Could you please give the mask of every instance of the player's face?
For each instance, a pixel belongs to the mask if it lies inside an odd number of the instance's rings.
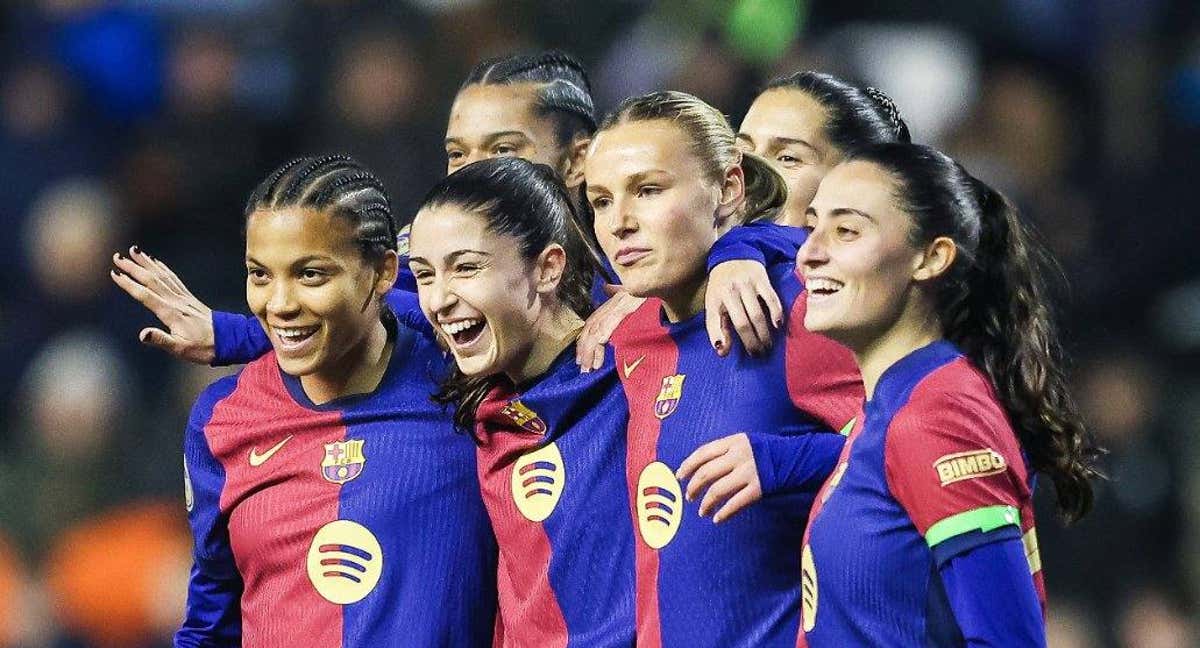
[[[520,241],[514,237],[489,231],[485,217],[452,205],[444,205],[419,212],[413,223],[410,247],[410,266],[416,278],[420,305],[425,315],[453,354],[460,370],[468,376],[483,376],[499,373],[516,374],[529,356],[543,303],[537,296],[533,265],[519,254]]]
[[[507,85],[470,85],[460,90],[451,108],[445,139],[445,150],[447,158],[447,175],[474,161],[496,157],[514,156],[550,166],[562,173],[567,154],[559,143],[552,120],[537,116],[534,105],[538,84],[524,83]]]
[[[737,136],[739,147],[766,159],[786,181],[788,194],[783,210],[784,223],[800,227],[805,221],[804,215],[823,177],[840,161],[841,153],[829,144],[823,132],[828,112],[804,91],[788,88],[773,88],[759,95],[746,114]]]
[[[807,308],[804,322],[806,329],[826,335],[856,350],[884,336],[898,324],[917,287],[912,274],[921,264],[923,254],[910,240],[913,223],[912,218],[894,204],[895,180],[877,165],[860,161],[853,161],[835,167],[821,184],[807,212],[807,225],[812,228],[809,237],[799,251],[797,261],[806,284]]]
[[[588,200],[595,213],[595,234],[626,290],[637,297],[660,297],[669,304],[691,299],[704,286],[707,255],[718,236],[720,222],[729,215],[728,200],[723,201],[723,185],[706,177],[699,160],[692,154],[685,131],[663,119],[620,124],[596,135],[584,164]]]
[[[369,332],[380,323],[377,301],[391,286],[395,271],[378,269],[364,259],[355,241],[353,229],[348,221],[329,212],[303,208],[256,211],[248,217],[246,234],[247,300],[249,306],[267,332],[283,371],[294,376],[318,375],[329,376],[348,375]]]

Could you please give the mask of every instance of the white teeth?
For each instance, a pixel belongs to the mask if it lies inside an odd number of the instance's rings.
[[[481,323],[483,321],[479,319],[468,319],[454,322],[441,324],[441,327],[444,333],[452,336],[464,330],[468,329]]]
[[[821,277],[815,277],[808,280],[806,287],[811,291],[827,291],[832,292],[836,291],[842,287],[842,283],[832,279]]]
[[[312,327],[294,328],[289,328],[271,327],[276,335],[285,341],[292,342],[301,340],[315,333],[319,327],[313,326]]]

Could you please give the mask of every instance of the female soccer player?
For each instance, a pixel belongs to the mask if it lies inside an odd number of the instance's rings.
[[[413,223],[410,264],[417,281],[421,307],[455,359],[455,371],[444,381],[436,399],[453,406],[455,423],[474,434],[479,446],[479,481],[500,547],[498,588],[505,646],[631,646],[634,640],[633,587],[633,540],[623,467],[628,409],[610,356],[602,369],[581,375],[569,350],[592,307],[589,293],[592,269],[588,257],[573,254],[572,204],[567,192],[549,168],[518,159],[493,159],[476,162],[447,177],[427,195]]]
[[[803,226],[804,213],[822,178],[852,149],[869,144],[909,140],[909,132],[895,104],[882,92],[872,88],[863,90],[832,75],[813,71],[803,71],[772,80],[751,104],[737,134],[738,148],[765,158],[787,183],[787,201],[773,220],[784,225]],[[766,223],[750,225],[744,232],[735,232],[745,244],[729,241],[709,256],[710,280],[724,290],[710,291],[706,299],[710,339],[720,356],[729,353],[733,329],[751,353],[760,353],[770,346],[770,332],[762,318],[754,316],[759,294],[766,292],[744,279],[757,269],[751,264],[773,265],[794,260],[795,252],[804,241],[802,231],[776,228]],[[714,326],[726,319],[730,327]]]
[[[939,151],[911,144],[883,144],[852,152],[822,183],[807,213],[811,232],[798,257],[808,290],[805,326],[847,344],[858,358],[868,399],[832,477],[819,494],[803,551],[804,590],[803,627],[811,647],[888,644],[900,646],[1044,646],[1043,585],[1031,500],[1032,476],[1039,471],[1054,482],[1060,507],[1070,520],[1084,515],[1091,504],[1092,448],[1070,397],[1061,365],[1061,348],[1042,282],[1049,261],[1004,198]]]
[[[186,617],[176,637],[176,646],[289,646],[301,641],[321,646],[490,645],[494,629],[496,547],[476,481],[475,449],[467,438],[453,434],[437,406],[428,401],[428,370],[443,363],[437,345],[394,319],[382,301],[397,275],[396,230],[387,197],[375,176],[349,157],[299,158],[279,168],[255,190],[246,207],[246,300],[276,350],[205,389],[193,409],[184,441],[186,500],[195,546]],[[114,280],[127,287],[131,280],[114,272]]]
[[[771,267],[772,283],[783,299],[787,320],[775,332],[771,353],[756,358],[736,348],[726,360],[717,359],[709,345],[704,320],[705,262],[718,237],[731,223],[770,219],[785,202],[783,180],[760,158],[737,150],[734,135],[721,113],[689,94],[661,92],[628,99],[606,118],[592,141],[585,163],[587,195],[595,214],[596,235],[627,290],[640,297],[652,297],[617,328],[612,341],[631,417],[626,467],[636,527],[638,640],[641,645],[738,646],[792,646],[799,628],[800,572],[795,559],[810,504],[819,485],[832,469],[843,440],[837,433],[857,411],[863,390],[848,350],[803,329],[804,301],[794,264]],[[766,494],[761,503],[729,517]],[[699,517],[712,514],[716,525]]]

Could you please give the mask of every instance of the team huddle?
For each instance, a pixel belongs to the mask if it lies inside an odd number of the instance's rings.
[[[184,438],[185,505],[195,544],[186,613],[175,646],[1045,646],[1045,598],[1032,503],[1035,476],[1051,480],[1064,518],[1079,519],[1091,506],[1094,453],[1068,391],[1043,277],[1051,262],[1006,199],[940,151],[913,142],[898,109],[885,94],[818,72],[799,72],[767,84],[735,132],[721,112],[688,93],[665,91],[629,98],[598,120],[583,66],[563,52],[485,60],[470,73],[451,106],[445,137],[447,176],[428,192],[406,228],[374,173],[344,154],[294,159],[271,172],[251,194],[244,212],[247,315],[209,311],[163,263],[136,249],[114,258],[113,280],[168,325],[141,331],[141,340],[189,361],[246,367],[208,387],[196,400]]]

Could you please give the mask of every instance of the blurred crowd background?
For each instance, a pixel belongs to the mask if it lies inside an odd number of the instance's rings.
[[[0,646],[101,648],[166,646],[180,619],[190,558],[181,480],[181,435],[191,401],[220,371],[184,365],[138,343],[136,335],[152,318],[111,284],[107,272],[112,253],[134,243],[170,264],[200,297],[216,308],[244,311],[240,208],[259,177],[288,157],[309,152],[350,152],[377,170],[404,216],[446,168],[441,144],[448,108],[460,79],[481,57],[547,47],[566,48],[589,65],[601,111],[628,95],[661,88],[688,90],[724,110],[736,127],[759,86],[774,76],[800,69],[824,69],[886,90],[900,105],[916,140],[942,147],[1016,200],[1058,254],[1070,285],[1062,311],[1078,397],[1098,440],[1110,450],[1094,513],[1072,529],[1057,523],[1044,486],[1038,524],[1050,598],[1051,646],[1200,647],[1196,605],[1200,587],[1200,314],[1200,215],[1193,200],[1200,185],[1200,5],[1194,0],[875,0],[861,3],[829,0],[472,0],[123,0],[7,0],[0,11],[0,256]]]

